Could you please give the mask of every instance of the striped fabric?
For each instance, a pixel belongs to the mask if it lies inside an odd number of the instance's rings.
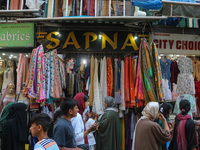
[[[58,146],[54,140],[49,138],[45,138],[47,139],[44,139],[35,144],[34,149],[35,150],[59,150]]]

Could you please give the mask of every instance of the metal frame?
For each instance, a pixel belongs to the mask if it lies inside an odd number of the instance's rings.
[[[44,18],[31,18],[17,19],[17,22],[52,22],[61,21],[65,22],[76,21],[92,21],[103,22],[103,21],[107,22],[111,21],[120,22],[148,22],[157,21],[161,19],[167,19],[167,17],[151,16],[125,16],[127,17],[119,16],[111,16],[113,17],[105,16],[99,16],[95,17],[60,17]]]

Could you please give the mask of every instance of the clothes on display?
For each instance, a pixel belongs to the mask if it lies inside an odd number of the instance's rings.
[[[169,59],[162,58],[164,59],[160,59],[161,70],[162,74],[162,78],[169,80],[168,81],[169,87],[171,91],[171,81],[170,80],[171,74],[170,70],[172,61]]]
[[[44,54],[43,46],[41,45],[32,51],[32,53],[29,66],[29,71],[27,76],[25,88],[25,92],[29,97],[34,98],[35,98],[38,103],[43,102],[47,99],[47,103],[52,103],[52,100],[61,98],[63,94],[62,92],[62,88],[66,87],[65,82],[64,82],[62,77],[65,76],[65,71],[62,69],[66,69],[63,67],[59,67],[64,65],[65,64],[58,60],[57,52],[58,51],[54,50],[45,55]]]
[[[178,75],[177,88],[177,93],[180,94],[195,94],[195,91],[194,78],[192,74],[193,72],[193,67],[192,60],[190,58],[186,57],[183,57],[178,59],[178,67],[180,71],[180,74]]]

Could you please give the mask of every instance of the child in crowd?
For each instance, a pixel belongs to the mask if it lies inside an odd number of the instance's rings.
[[[95,123],[96,120],[97,122],[97,117],[98,115],[92,112],[87,112],[87,116],[86,114],[88,120],[87,121],[85,125],[86,130],[88,130],[89,129],[91,125]],[[87,135],[89,147],[89,150],[95,150],[96,140],[95,142],[94,134],[92,134],[96,131],[92,131],[94,132],[91,132]]]
[[[59,150],[59,148],[55,141],[52,139],[48,138],[47,132],[51,125],[51,119],[48,115],[44,113],[42,113],[35,115],[31,120],[31,125],[30,130],[32,134],[32,136],[37,137],[39,141],[39,142],[36,143],[34,147],[34,150]]]

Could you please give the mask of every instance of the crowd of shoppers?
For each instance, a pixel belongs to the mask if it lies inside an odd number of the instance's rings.
[[[120,139],[120,122],[118,109],[118,105],[115,98],[106,96],[104,105],[105,107],[104,113],[100,115],[100,116],[88,110],[89,100],[88,96],[83,93],[79,93],[73,98],[65,98],[61,103],[54,113],[53,138],[48,138],[48,131],[51,127],[52,119],[46,113],[40,113],[32,117],[30,130],[33,137],[37,137],[38,141],[34,146],[34,150],[121,150]],[[160,106],[158,102],[149,102],[144,108],[142,112],[142,117],[138,120],[134,130],[132,145],[132,150],[198,150],[198,141],[194,123],[191,116],[187,114],[191,108],[191,103],[187,100],[182,100],[180,103],[180,109],[181,113],[177,115],[174,121],[170,125],[169,117],[173,110],[173,106],[169,103],[164,102]],[[10,134],[5,134],[5,130],[9,133],[9,123],[11,127],[13,123],[16,123],[20,130],[13,128],[12,130],[16,130],[16,137],[18,137],[21,142],[15,142],[15,146],[19,146],[24,145],[23,136],[26,132],[21,131],[22,121],[26,119],[26,105],[20,104],[21,103],[15,104],[11,103],[5,107],[1,115],[0,124],[0,131],[1,143],[5,148],[13,145],[6,145],[6,140]]]

